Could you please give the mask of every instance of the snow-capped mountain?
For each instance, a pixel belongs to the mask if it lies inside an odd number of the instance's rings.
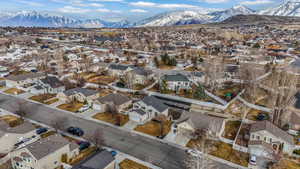
[[[244,6],[240,5],[225,10],[212,12],[208,13],[205,13],[201,11],[188,10],[182,11],[174,11],[161,14],[148,18],[137,23],[136,26],[167,26],[178,25],[195,24],[199,24],[216,22],[220,22],[232,16],[239,15],[241,14],[246,15],[255,13],[255,11]]]
[[[60,15],[40,12],[32,11],[20,11],[22,12],[12,13],[8,12],[4,13],[0,13],[0,26],[14,26],[35,27],[73,27],[90,28],[111,27],[113,28],[118,27],[125,27],[128,25],[128,21],[112,22],[104,21],[100,19],[90,19],[84,20],[76,19]]]
[[[221,11],[213,12],[208,15],[210,15],[214,17],[209,21],[212,22],[221,22],[225,20],[230,17],[238,15],[245,15],[254,14],[255,12],[255,11],[245,6],[241,5],[239,5],[232,7],[232,8]]]
[[[169,26],[176,25],[195,24],[199,24],[208,23],[206,22],[212,18],[212,17],[206,14],[201,13],[203,12],[193,11],[171,11],[173,12],[169,12],[161,14],[148,18],[136,23],[135,25],[138,26],[142,27],[147,26]]]
[[[268,15],[285,16],[300,16],[300,0],[287,0],[282,3],[282,4],[277,7],[270,8],[265,10],[259,11],[258,14],[264,15]]]

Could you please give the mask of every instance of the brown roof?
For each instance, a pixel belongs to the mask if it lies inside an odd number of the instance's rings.
[[[293,137],[286,132],[282,130],[270,122],[268,121],[260,121],[253,124],[252,125],[250,131],[250,133],[260,131],[265,130],[269,132],[275,136],[276,136],[286,141],[291,144],[294,144]]]
[[[27,73],[25,74],[15,75],[11,75],[7,77],[6,78],[6,79],[14,81],[22,81],[27,79],[38,78],[43,77],[46,75],[43,73]]]
[[[104,104],[107,103],[105,104],[109,103],[113,103],[118,106],[128,102],[131,100],[130,98],[121,94],[117,94],[113,93],[114,94],[110,94],[108,95],[97,99],[99,102]]]

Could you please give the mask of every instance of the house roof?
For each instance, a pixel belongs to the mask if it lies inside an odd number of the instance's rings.
[[[109,69],[121,70],[125,71],[126,70],[130,67],[134,67],[132,65],[128,65],[116,64],[110,64],[109,67]]]
[[[76,166],[71,169],[105,169],[109,164],[115,160],[111,153],[106,150],[104,150],[94,155],[82,163],[77,166]]]
[[[65,95],[69,96],[74,95],[78,93],[80,93],[87,97],[90,96],[97,94],[98,92],[99,91],[90,89],[82,88],[72,88],[74,89],[70,89],[63,92]]]
[[[135,68],[133,71],[134,73],[138,75],[147,76],[153,73],[151,72],[153,71],[142,69],[144,68]]]
[[[28,79],[43,77],[46,75],[43,73],[27,73],[25,74],[15,75],[11,75],[7,77],[6,78],[6,79],[14,81],[22,81]]]
[[[147,105],[151,106],[160,112],[162,112],[166,110],[167,108],[168,110],[168,106],[167,106],[161,102],[162,101],[153,96],[147,96],[143,98],[142,101],[143,102]]]
[[[141,109],[135,109],[133,110],[132,111],[137,113],[141,115],[145,115],[147,113]]]
[[[265,120],[266,121],[260,121],[255,123],[251,125],[250,133],[255,132],[261,131],[265,130],[269,132],[275,136],[280,138],[291,144],[294,144],[293,137],[286,132],[282,130],[270,122]]]
[[[167,81],[189,81],[189,79],[185,76],[181,74],[177,73],[179,74],[171,75],[165,75],[161,78]]]
[[[78,148],[79,146],[72,142],[70,142],[66,139],[61,136],[62,135],[55,134],[39,140],[24,147],[24,148],[28,149],[31,154],[38,160],[43,158],[48,155],[55,152],[63,147],[67,145],[69,145],[71,150],[77,147]]]
[[[99,102],[104,104],[107,103],[111,103],[111,102],[116,105],[118,106],[128,102],[131,100],[130,98],[124,95],[116,93],[112,93],[112,94],[107,95],[103,97],[97,99]]]
[[[63,86],[63,84],[57,77],[53,76],[48,76],[40,80],[45,84],[49,84],[52,88],[57,88]]]

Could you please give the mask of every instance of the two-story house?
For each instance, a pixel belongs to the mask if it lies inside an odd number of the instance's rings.
[[[15,75],[11,75],[7,77],[6,78],[6,86],[9,87],[17,87],[22,89],[26,88],[25,86],[29,84],[33,84],[46,76],[45,75],[44,73],[27,73],[25,74]]]
[[[65,102],[69,100],[76,100],[80,102],[88,102],[86,103],[90,104],[100,96],[100,93],[96,90],[89,89],[85,88],[74,88],[62,92],[57,95],[57,97],[61,100]]]
[[[185,75],[178,73],[179,74],[171,75],[165,75],[161,77],[160,82],[160,87],[166,87],[168,90],[177,91],[184,89],[185,90],[191,89],[191,85],[192,83]]]
[[[64,85],[57,77],[53,76],[45,76],[47,77],[43,78],[36,82],[36,84],[30,91],[30,92],[35,94],[52,93],[56,93],[63,92],[65,90],[65,86]]]

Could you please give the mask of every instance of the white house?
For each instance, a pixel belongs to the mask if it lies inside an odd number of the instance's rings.
[[[68,160],[74,157],[79,154],[79,146],[74,143],[69,141],[60,135],[56,134],[39,140],[33,143],[29,144],[22,148],[14,151],[10,153],[12,166],[16,169],[54,169],[61,166],[62,162],[63,156]]]
[[[129,113],[129,116],[130,120],[143,124],[146,122],[159,115],[165,115],[167,118],[168,114],[169,107],[162,103],[161,100],[158,99],[153,96],[146,96],[140,101],[136,103],[134,103],[133,108]]]
[[[165,85],[166,85],[167,89],[174,91],[178,91],[184,89],[191,89],[191,82],[185,75],[181,74],[177,73],[179,74],[171,75],[164,75],[160,80],[160,86],[163,87]],[[164,84],[165,82],[166,84]]]
[[[270,122],[268,121],[261,121],[255,123],[251,125],[250,134],[250,140],[248,144],[249,152],[254,155],[268,158],[272,158],[274,154],[284,153],[288,154],[292,154],[292,153],[294,149],[294,142],[293,137]]]
[[[16,75],[11,75],[7,77],[6,78],[6,86],[9,87],[18,87],[22,88],[26,85],[28,84],[32,84],[36,82],[45,77],[45,74],[43,73],[28,73],[24,74]]]
[[[63,92],[65,90],[65,86],[64,85],[57,77],[53,76],[45,76],[47,77],[43,78],[36,82],[35,86],[31,89],[30,88],[30,92],[35,94],[52,93],[56,93]]]
[[[132,65],[128,65],[114,64],[110,64],[108,68],[109,72],[108,70],[109,75],[118,77],[123,75],[127,72],[131,70],[133,70],[133,66]]]

